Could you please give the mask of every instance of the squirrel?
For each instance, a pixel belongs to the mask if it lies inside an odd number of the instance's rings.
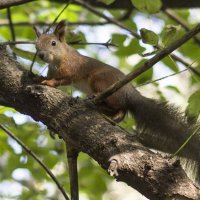
[[[129,83],[105,99],[103,103],[108,110],[105,109],[105,113],[115,121],[118,122],[122,121],[127,112],[130,111],[134,118],[135,119],[140,138],[143,144],[150,147],[161,150],[161,151],[173,154],[191,134],[192,129],[188,124],[184,116],[173,106],[167,103],[145,97],[139,93],[131,83]],[[65,38],[65,21],[61,21],[57,25],[52,33],[41,33],[36,27],[35,30],[37,36],[36,47],[39,57],[48,64],[48,72],[47,79],[43,80],[41,84],[53,87],[56,87],[62,85],[72,85],[89,96],[96,95],[100,93],[107,88],[126,76],[120,70],[93,58],[82,55],[77,51],[66,43]],[[184,158],[195,159],[191,153],[190,149],[198,148],[190,142],[185,149],[183,149],[179,156],[183,156]],[[200,170],[199,163],[196,169],[192,171],[195,175],[194,180],[199,182]],[[151,141],[155,139],[154,146],[151,146]],[[200,162],[200,157],[195,161]]]

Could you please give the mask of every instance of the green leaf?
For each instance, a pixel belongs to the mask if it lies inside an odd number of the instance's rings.
[[[84,42],[85,40],[84,35],[80,32],[78,32],[76,33],[71,31],[66,34],[66,39],[67,43],[69,43],[79,41]]]
[[[99,0],[102,2],[106,4],[107,5],[111,4],[116,0]]]
[[[14,122],[13,118],[8,117],[2,114],[0,114],[0,124],[8,126],[15,126],[15,122]]]
[[[143,43],[150,44],[150,45],[154,45],[154,46],[158,44],[158,39],[159,41],[158,35],[152,31],[144,28],[142,28],[141,30],[140,28],[140,32],[142,39]]]
[[[181,26],[180,25],[176,26],[174,25],[167,25],[164,29],[161,35],[161,41],[163,46],[165,47],[172,43],[180,37]]]
[[[2,106],[0,106],[0,114],[2,114],[7,111],[16,112],[13,108]]]
[[[181,94],[180,90],[176,87],[171,85],[170,85],[165,88],[167,88],[171,90],[177,92],[175,93]]]
[[[119,46],[120,44],[122,46],[127,37],[126,35],[114,33],[113,35],[112,33],[112,43],[113,43]]]
[[[159,11],[161,8],[162,4],[161,0],[131,0],[132,3],[134,7],[143,12],[145,12],[150,13],[150,14],[159,12]]]
[[[16,55],[17,55],[22,58],[26,59],[30,61],[32,61],[35,54],[35,53],[28,51],[26,51],[24,50],[13,46],[12,49]],[[38,57],[36,57],[36,62],[41,63],[39,64],[44,64],[44,62]]]
[[[69,45],[73,45],[74,42],[78,44],[75,44],[75,48],[82,48],[85,46],[77,43],[81,42],[79,43],[85,43],[87,42],[85,38],[85,35],[81,32],[70,32],[72,31],[68,32],[66,36],[66,40]]]
[[[199,101],[200,97],[200,90],[198,91],[197,91],[190,96],[188,101],[188,105],[186,109],[186,113],[189,121],[191,122],[195,122],[197,119],[200,113],[200,105]]]
[[[127,21],[123,22],[124,25],[130,29],[136,32],[137,32],[137,27],[136,23],[132,20],[125,20]]]
[[[121,56],[129,56],[135,54],[140,54],[144,51],[144,47],[141,47],[138,40],[136,39],[132,39],[128,45],[129,46],[124,46],[118,47],[120,48],[116,51],[116,55]]]
[[[163,63],[170,69],[175,72],[178,72],[179,70],[178,66],[174,60],[169,56],[168,56],[163,59],[162,60]]]
[[[151,68],[145,72],[141,75],[136,78],[135,80],[138,85],[145,83],[148,81],[152,80],[153,72],[153,68]],[[143,63],[147,60],[143,60],[139,62],[134,68],[135,69],[139,67],[143,64],[145,64]]]
[[[190,58],[194,61],[196,65],[198,65],[197,63],[199,62],[199,58],[200,54],[199,45],[196,44],[194,40],[191,40],[189,41],[180,47],[179,49],[181,53]]]

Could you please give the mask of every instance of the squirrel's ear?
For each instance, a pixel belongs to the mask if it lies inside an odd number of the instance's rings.
[[[38,38],[39,38],[41,34],[42,34],[36,26],[33,26],[33,28]]]
[[[56,27],[54,33],[58,39],[62,42],[63,41],[65,41],[65,28],[66,24],[64,20],[63,20],[59,22]]]

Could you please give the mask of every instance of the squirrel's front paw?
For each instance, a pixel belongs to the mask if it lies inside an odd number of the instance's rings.
[[[50,79],[52,80],[45,80],[41,82],[42,85],[46,85],[52,87],[56,87],[56,80],[54,79]]]

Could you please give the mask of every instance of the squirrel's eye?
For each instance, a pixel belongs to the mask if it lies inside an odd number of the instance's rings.
[[[56,46],[56,42],[54,41],[52,41],[51,44],[52,46]]]

